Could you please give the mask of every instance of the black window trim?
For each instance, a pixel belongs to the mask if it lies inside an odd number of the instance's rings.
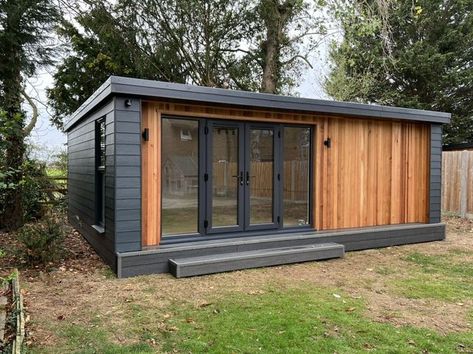
[[[105,142],[106,134],[106,127],[105,116],[96,119],[94,128],[95,132],[95,207],[95,224],[91,226],[100,234],[105,233],[105,172],[106,146]]]

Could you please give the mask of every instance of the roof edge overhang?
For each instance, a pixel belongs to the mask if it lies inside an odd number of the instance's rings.
[[[314,99],[251,92],[207,87],[131,78],[111,76],[70,116],[64,126],[65,131],[69,130],[90,112],[111,96],[130,96],[151,99],[168,99],[213,104],[226,104],[234,106],[287,110],[318,114],[337,114],[345,116],[381,119],[390,119],[445,124],[450,123],[451,113],[377,105]]]

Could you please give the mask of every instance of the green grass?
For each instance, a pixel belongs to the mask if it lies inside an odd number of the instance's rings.
[[[129,345],[119,345],[111,342],[109,338],[110,334],[106,332],[103,328],[91,328],[75,324],[69,324],[59,329],[57,333],[64,343],[57,345],[53,348],[42,349],[40,348],[31,348],[26,352],[31,353],[74,353],[93,354],[97,353],[110,354],[145,353],[152,353],[154,352],[150,346],[144,343],[140,343]]]
[[[409,277],[394,280],[393,283],[399,293],[409,298],[428,298],[442,300],[451,302],[460,301],[473,298],[473,262],[463,262],[454,260],[451,254],[435,255],[426,255],[418,252],[414,252],[403,258],[403,260],[416,266],[417,267],[409,267],[410,271]]]
[[[376,352],[388,353],[401,352],[455,352],[461,348],[473,349],[473,336],[469,334],[454,334],[443,336],[433,331],[411,327],[396,327],[371,321],[363,315],[365,307],[362,301],[342,297],[337,299],[330,289],[304,288],[276,290],[257,296],[235,294],[204,308],[198,310],[191,308],[183,309],[176,306],[175,313],[179,315],[172,318],[168,323],[177,329],[164,335],[164,349],[168,351],[204,353],[289,353],[310,353],[331,352],[344,353],[365,352],[370,349]]]
[[[148,343],[152,340],[161,345],[161,351],[183,353],[334,353],[362,353],[368,350],[380,353],[401,353],[438,352],[452,353],[473,350],[473,337],[470,333],[442,335],[434,331],[407,326],[401,327],[375,322],[365,316],[365,305],[361,299],[352,299],[338,290],[316,287],[312,285],[288,289],[273,286],[260,295],[233,294],[215,299],[208,306],[196,307],[189,304],[175,303],[166,309],[166,316],[155,308],[132,303],[129,307],[127,326],[120,335],[124,337],[138,337],[140,343]],[[121,346],[111,342],[112,333],[107,332],[107,326],[98,320],[94,326],[66,325],[56,331],[64,344],[46,352],[103,353],[148,353],[153,349],[146,344]]]
[[[48,167],[46,170],[46,174],[50,177],[65,177],[67,176],[67,172],[61,169]]]

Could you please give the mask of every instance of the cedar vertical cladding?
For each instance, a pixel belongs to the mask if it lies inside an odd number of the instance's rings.
[[[314,148],[313,159],[313,225],[316,229],[321,230],[408,223],[429,223],[429,198],[430,124],[389,120],[383,121],[357,117],[344,117],[253,109],[179,103],[161,101],[146,103],[143,107],[144,120],[160,119],[161,114],[192,117],[298,124],[314,125],[313,144]],[[147,226],[150,222],[147,218],[154,217],[159,219],[159,200],[152,214],[143,212],[143,245],[156,244],[159,240],[159,222],[155,220],[151,222],[154,231],[147,231]],[[158,179],[151,178],[151,154],[144,152],[142,166],[149,166],[143,170],[143,194],[146,190],[146,182],[152,180],[160,189],[160,171],[153,170]],[[150,195],[143,195],[143,211],[148,209],[147,203],[157,203],[149,200]],[[331,142],[330,148],[324,145],[324,141],[330,137]],[[154,196],[160,196],[160,191],[156,190]]]

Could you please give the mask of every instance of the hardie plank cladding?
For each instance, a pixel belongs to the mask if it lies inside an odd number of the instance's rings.
[[[429,204],[430,208],[430,223],[437,223],[441,222],[441,182],[442,150],[442,145],[441,141],[442,137],[442,126],[439,124],[431,124],[431,139],[430,146],[431,150],[430,161],[430,200]]]
[[[116,252],[136,251],[141,249],[141,99],[132,99],[129,106],[125,104],[125,99],[118,96],[115,100],[115,160],[116,164],[115,175],[116,190],[115,193],[115,211],[117,216],[115,224]]]
[[[70,223],[79,230],[102,258],[113,267],[116,261],[115,252],[115,238],[114,227],[115,223],[114,186],[115,171],[114,150],[114,103],[111,99],[98,107],[96,111],[85,118],[72,130],[68,131],[68,213]],[[95,121],[105,116],[106,130],[106,173],[105,178],[106,182],[105,193],[105,233],[100,235],[92,226],[96,222],[95,205],[95,169],[96,165],[95,158]]]
[[[300,120],[309,115],[319,119],[314,126],[316,137],[321,142],[331,134],[329,122],[339,117],[350,120],[362,120],[377,127],[376,121],[392,124],[391,132],[395,134],[397,124],[413,124],[422,123],[431,129],[428,135],[429,145],[410,152],[413,156],[420,151],[426,151],[425,161],[428,171],[426,201],[428,214],[423,225],[402,225],[410,220],[400,220],[401,225],[350,230],[340,230],[312,233],[313,239],[304,237],[300,243],[315,242],[320,235],[326,243],[334,240],[345,244],[347,250],[352,250],[390,245],[443,239],[445,232],[440,220],[441,152],[441,124],[449,123],[450,115],[446,113],[328,101],[314,100],[199,87],[117,77],[111,77],[78,110],[65,125],[68,136],[69,178],[69,220],[78,229],[97,251],[103,259],[123,276],[167,270],[166,255],[154,256],[142,247],[142,224],[141,201],[142,187],[141,130],[142,100],[160,101],[170,106],[178,102],[183,108],[192,105],[209,107],[201,111],[222,109],[235,112],[239,110],[259,112],[270,119],[292,114]],[[105,198],[105,232],[101,233],[92,227],[95,222],[95,121],[103,116],[106,120],[106,175]],[[353,159],[333,170],[322,180],[314,177],[314,189],[316,193],[321,183],[334,183],[334,176],[340,176],[347,167],[357,166]],[[334,159],[343,155],[334,155],[345,138],[352,135],[346,133],[341,140],[333,136],[331,153]],[[207,254],[217,249],[200,242],[201,247],[190,246],[198,253]],[[243,249],[254,247],[261,241],[257,240],[237,247]],[[343,200],[345,193],[339,193],[337,197],[341,203],[354,203],[355,199]],[[158,250],[171,249],[177,245],[163,244]],[[297,245],[289,237],[283,245]],[[337,220],[336,227],[343,227],[346,223]],[[318,150],[313,159],[321,158]],[[313,208],[324,207],[316,203]],[[361,129],[358,134],[363,137]]]

